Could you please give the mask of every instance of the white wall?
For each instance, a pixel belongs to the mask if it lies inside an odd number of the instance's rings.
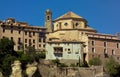
[[[80,56],[80,58],[83,58],[81,56],[82,55],[82,51],[81,51],[82,49],[81,48],[82,48],[82,46],[81,43],[60,43],[60,44],[57,44],[57,43],[52,43],[52,44],[46,43],[46,50],[47,52],[46,52],[46,59],[56,59],[56,58],[59,58],[59,59],[72,59],[72,60],[78,60]],[[54,55],[54,49],[53,49],[54,47],[63,47],[63,56],[62,57],[57,57]],[[70,48],[70,51],[69,51]],[[71,52],[71,53],[70,52]]]

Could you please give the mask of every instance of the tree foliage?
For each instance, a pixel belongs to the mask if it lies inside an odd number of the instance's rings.
[[[33,55],[31,54],[35,53],[35,48],[31,46],[28,46],[26,50],[26,54]]]
[[[96,66],[101,65],[101,61],[100,58],[95,57],[89,60],[89,64],[92,65]]]
[[[0,65],[1,71],[2,71],[4,76],[8,76],[11,72],[11,63],[15,60],[17,55],[15,51],[14,50],[14,42],[13,41],[8,39],[9,38],[3,38],[1,39],[0,40]]]
[[[11,54],[6,54],[1,62],[0,68],[1,67],[2,68],[2,72],[4,76],[9,76],[11,73],[11,64],[12,64],[15,59],[16,61],[16,57],[14,56],[9,55]]]
[[[0,53],[1,55],[8,54],[12,54],[14,50],[14,42],[13,41],[8,39],[9,38],[2,38],[4,39],[0,39]]]
[[[118,75],[119,77],[120,73],[119,75],[120,71],[120,66],[118,62],[117,63],[113,57],[110,57],[105,63],[105,67],[108,74],[112,77],[116,77]]]

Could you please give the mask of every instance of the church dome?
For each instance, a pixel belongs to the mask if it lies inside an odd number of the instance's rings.
[[[84,18],[70,11],[71,12],[68,12],[65,14],[55,19],[54,21],[62,20],[67,19],[73,19],[82,20],[86,21]]]

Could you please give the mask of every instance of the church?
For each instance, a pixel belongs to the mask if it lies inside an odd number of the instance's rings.
[[[54,20],[52,20],[52,13],[50,10],[46,10],[46,16],[45,25],[47,29],[46,40],[46,59],[49,60],[58,59],[62,60],[77,61],[80,59],[82,61],[86,61],[88,62],[91,58],[96,57],[100,58],[102,61],[103,62],[108,58],[111,56],[113,56],[119,63],[120,59],[120,42],[119,33],[116,33],[116,35],[100,33],[96,32],[98,31],[94,29],[88,25],[87,20],[80,16],[76,14],[71,11],[66,13],[59,17]]]

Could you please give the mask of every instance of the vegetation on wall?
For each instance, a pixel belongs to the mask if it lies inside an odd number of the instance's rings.
[[[52,62],[58,67],[68,67],[66,64],[62,63],[61,64],[59,59],[52,60]]]

